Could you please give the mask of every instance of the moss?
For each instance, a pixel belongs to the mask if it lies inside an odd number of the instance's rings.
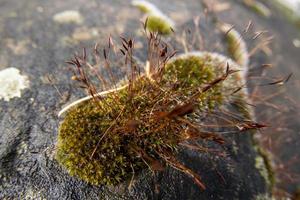
[[[288,5],[282,3],[282,1],[276,0],[267,0],[271,3],[276,6],[277,9],[284,14],[287,19],[298,27],[299,30],[300,28],[300,13],[295,12],[295,10],[293,10],[287,6]]]
[[[142,0],[133,0],[132,3],[132,5],[138,8],[141,12],[145,13],[149,13],[156,12],[157,10],[157,9],[154,5],[149,2]]]
[[[248,53],[247,47],[245,42],[239,32],[238,33],[235,29],[231,29],[228,33],[228,31],[231,27],[228,25],[223,25],[221,28],[223,32],[227,33],[226,36],[228,51],[233,60],[235,60],[238,64],[242,66],[247,67],[249,62]]]
[[[245,5],[246,5],[255,12],[265,17],[270,17],[271,13],[270,9],[269,9],[263,4],[255,0],[244,0]]]
[[[167,112],[173,109],[179,102],[183,102],[190,98],[192,91],[197,90],[216,78],[223,71],[220,63],[224,63],[207,55],[202,56],[191,56],[183,58],[177,58],[168,63],[165,69],[164,74],[159,85],[153,80],[143,76],[139,77],[134,83],[131,89],[126,88],[115,93],[108,94],[105,99],[96,103],[93,100],[82,103],[68,112],[60,127],[57,145],[56,158],[59,163],[67,169],[70,175],[78,177],[83,180],[94,185],[104,184],[107,185],[114,185],[127,180],[132,174],[132,170],[137,173],[146,168],[154,161],[164,164],[158,153],[161,149],[168,152],[176,153],[178,143],[185,138],[183,127],[179,122],[173,119],[160,119],[159,123],[155,123],[155,119],[148,117],[155,111],[155,107],[161,103]],[[213,109],[224,101],[223,90],[223,83],[198,96],[198,107],[200,111]],[[165,105],[164,95],[171,100]],[[128,98],[132,92],[135,94],[132,98]],[[193,114],[188,117],[192,118]]]
[[[155,6],[149,2],[141,0],[135,0],[137,1],[132,1],[132,4],[144,13],[146,13],[146,16],[148,19],[146,26],[147,29],[152,32],[157,32],[164,35],[167,35],[172,33],[172,29],[176,28],[175,27],[175,24],[170,18],[165,15]]]
[[[181,87],[199,87],[207,83],[212,80],[216,77],[218,72],[214,71],[217,69],[213,65],[217,63],[212,62],[208,57],[204,59],[200,59],[195,56],[191,56],[191,57],[187,59],[183,58],[184,59],[178,59],[171,63],[167,65],[165,73],[165,78],[168,80],[179,80],[181,84]],[[204,93],[199,96],[199,104],[200,108],[206,107],[211,109],[218,103],[222,103],[221,85],[214,87],[214,89],[208,93]],[[189,90],[183,95],[188,95]],[[199,71],[199,66],[201,67]]]
[[[256,146],[256,150],[258,153],[258,155],[255,160],[255,166],[259,171],[264,178],[269,187],[270,191],[273,188],[276,182],[275,173],[272,167],[271,161],[270,154],[267,152],[262,148],[257,145]]]
[[[271,191],[274,186],[276,181],[275,177],[275,173],[272,167],[271,160],[271,155],[261,147],[255,139],[253,133],[251,136],[252,140],[255,150],[257,153],[257,155],[255,159],[255,166],[259,171],[261,175],[264,179],[268,186],[270,190]],[[240,113],[242,114],[244,119],[251,120],[255,114],[251,113],[254,111],[245,103],[246,101],[245,96],[244,96],[240,94],[238,99],[237,97],[235,104],[235,105],[239,112]],[[269,196],[260,195],[255,199],[272,199],[267,197]]]
[[[253,131],[251,137],[256,153],[257,151],[257,155],[255,158],[255,166],[259,171],[259,172],[264,179],[270,191],[271,191],[274,186],[276,181],[275,177],[275,173],[272,167],[271,160],[271,155],[261,147],[255,139],[254,137],[254,133]],[[239,112],[240,113],[242,114],[244,119],[251,120],[255,114],[251,113],[254,111],[245,103],[246,101],[245,96],[244,96],[240,94],[236,100],[235,105]],[[265,200],[273,199],[267,194],[260,194],[262,195],[258,195],[255,199],[267,199]]]
[[[257,156],[255,159],[255,166],[259,171],[260,173],[264,178],[268,185],[270,185],[269,174],[265,165],[264,159],[260,156]]]
[[[148,17],[147,26],[146,26],[149,31],[154,32],[158,32],[158,33],[166,35],[172,33],[172,30],[173,26],[171,22],[166,18],[158,15],[149,15]]]
[[[236,97],[234,101],[234,104],[237,109],[244,119],[250,120],[253,119],[253,115],[254,116],[252,108],[250,108],[250,106],[246,104],[246,96],[248,96],[243,94],[239,93],[241,94],[236,95]]]

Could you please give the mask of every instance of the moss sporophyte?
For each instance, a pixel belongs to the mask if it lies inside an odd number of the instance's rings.
[[[208,118],[216,112],[231,113],[227,104],[239,104],[239,107],[248,110],[243,101],[247,92],[243,89],[245,82],[245,68],[240,66],[230,59],[219,54],[206,52],[192,52],[176,56],[174,51],[169,52],[169,47],[163,42],[158,34],[145,31],[148,41],[148,58],[144,75],[139,70],[133,55],[134,43],[132,39],[122,38],[121,54],[125,59],[125,65],[130,68],[126,82],[121,84],[114,83],[111,90],[98,93],[96,88],[87,72],[95,66],[89,63],[85,51],[82,56],[77,56],[67,63],[74,65],[74,75],[73,79],[78,81],[88,92],[89,96],[74,102],[60,112],[60,116],[65,115],[64,119],[60,126],[56,151],[56,159],[72,176],[76,176],[93,185],[116,185],[130,179],[133,175],[147,169],[154,171],[161,171],[167,167],[171,167],[190,176],[201,189],[205,189],[205,180],[201,180],[199,175],[177,160],[177,153],[180,148],[190,148],[195,149],[204,154],[207,150],[198,143],[199,139],[223,145],[224,139],[218,131],[221,125],[215,123],[216,131],[210,126],[200,121],[204,118]],[[236,132],[257,128],[261,126],[247,118],[235,119],[234,123],[228,123],[223,126],[230,126]],[[110,42],[109,47],[103,50],[103,60],[111,81],[115,82],[108,57],[109,51],[112,47]],[[103,85],[107,82],[101,74],[96,73],[96,77]],[[95,61],[99,60],[100,54],[96,46],[94,53]]]

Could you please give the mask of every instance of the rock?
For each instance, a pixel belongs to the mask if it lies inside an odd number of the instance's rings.
[[[140,26],[140,15],[134,8],[130,7],[130,1],[97,1],[96,6],[84,1],[79,1],[75,4],[71,1],[35,1],[25,2],[14,0],[5,0],[6,4],[0,7],[0,18],[5,22],[0,31],[0,41],[5,38],[13,38],[17,41],[21,41],[25,36],[37,46],[27,45],[27,50],[24,55],[16,55],[8,49],[0,49],[1,56],[8,66],[22,66],[22,73],[28,76],[31,88],[23,90],[21,98],[15,98],[7,102],[0,99],[0,199],[252,199],[258,196],[268,196],[269,189],[265,179],[260,170],[255,167],[258,154],[254,147],[252,133],[236,134],[226,136],[229,144],[215,148],[225,151],[228,155],[224,159],[215,154],[200,154],[194,151],[183,149],[180,153],[180,160],[201,175],[207,187],[206,191],[201,191],[190,178],[170,168],[154,176],[147,170],[136,176],[136,180],[129,191],[126,184],[122,184],[116,187],[92,186],[76,178],[72,177],[53,159],[59,124],[57,113],[63,106],[82,96],[81,92],[76,92],[75,88],[69,79],[70,75],[63,63],[76,51],[81,52],[80,46],[67,46],[59,40],[67,35],[71,36],[75,28],[73,23],[63,26],[58,26],[52,19],[51,13],[58,13],[62,7],[72,10],[80,9],[85,18],[86,27],[99,27],[99,41],[103,43],[107,42],[108,30],[118,30],[113,28],[122,26],[127,34],[135,33]],[[173,1],[154,1],[159,7],[163,7],[166,12],[174,12],[181,9],[189,9],[190,16],[181,16],[190,19],[205,9],[195,0],[188,0],[186,6],[179,0]],[[218,51],[222,53],[224,49],[222,37],[215,32],[212,22],[209,18],[198,27],[204,34],[207,48],[213,49],[218,45]],[[46,83],[42,77],[48,74],[55,74],[52,84]],[[6,18],[6,14],[18,10],[18,20]],[[191,19],[187,23],[178,25],[178,32],[184,26],[193,28]],[[244,13],[243,7],[234,7],[231,13]],[[45,8],[44,12],[34,12],[38,6]],[[128,15],[118,16],[120,10],[125,10]],[[33,26],[26,26],[27,20],[33,20]],[[95,41],[88,41],[84,46],[92,46]],[[144,48],[138,55],[144,60]],[[233,14],[228,18],[232,20],[237,19]],[[115,37],[122,33],[114,32]],[[75,23],[79,22],[77,13]]]

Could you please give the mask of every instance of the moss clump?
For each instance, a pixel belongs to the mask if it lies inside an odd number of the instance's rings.
[[[132,5],[138,8],[141,12],[146,13],[150,13],[157,12],[158,10],[153,4],[147,1],[141,0],[133,0],[132,3]]]
[[[213,60],[209,57],[205,57],[201,59],[195,56],[191,56],[190,58],[186,58],[178,59],[171,63],[167,65],[164,77],[167,80],[178,80],[180,83],[180,87],[187,88],[198,88],[206,84],[217,76],[221,74],[222,71],[220,69],[216,69],[216,60]],[[198,106],[199,104],[199,109],[212,109],[217,104],[222,102],[223,95],[221,94],[222,88],[221,90],[222,85],[216,85],[214,89],[207,93],[202,93],[199,97]],[[183,90],[185,96],[191,95],[192,90]]]
[[[255,0],[245,0],[243,1],[245,5],[252,9],[252,10],[260,15],[264,16],[265,17],[269,17],[271,16],[271,12],[269,8],[268,8],[263,4]]]
[[[154,32],[158,32],[158,33],[166,35],[172,33],[172,30],[173,26],[171,22],[170,22],[165,18],[161,16],[157,15],[150,15],[149,14],[148,19],[146,26],[149,31]]]
[[[242,62],[243,53],[244,53],[240,46],[241,41],[241,38],[240,38],[232,32],[229,32],[227,36],[228,51],[234,60],[241,64],[243,61]]]
[[[95,102],[92,100],[85,102],[69,111],[61,125],[59,131],[56,156],[57,161],[67,169],[69,173],[95,185],[103,184],[108,185],[115,185],[126,180],[131,176],[133,171],[136,173],[148,167],[153,170],[164,167],[167,163],[170,167],[178,164],[173,158],[176,154],[178,144],[191,138],[214,140],[220,143],[220,138],[216,135],[203,135],[199,132],[191,132],[189,125],[194,123],[195,113],[206,112],[222,104],[225,98],[222,94],[223,89],[222,82],[204,93],[194,93],[217,78],[224,70],[221,65],[225,61],[220,61],[207,55],[202,55],[175,59],[167,64],[159,82],[144,76],[137,78],[130,88],[126,88],[117,92],[108,94],[103,100]],[[197,95],[195,112],[188,111],[182,112],[183,106],[176,110],[179,105],[185,104],[195,94]],[[193,172],[186,170],[180,170],[191,174]]]
[[[288,20],[297,26],[298,30],[300,27],[300,13],[295,10],[297,9],[292,9],[291,6],[288,6],[289,4],[284,3],[280,0],[267,0],[271,3],[276,6],[277,9],[282,13],[283,13]]]
[[[226,33],[226,38],[228,51],[230,55],[230,57],[240,65],[244,67],[247,67],[249,63],[249,60],[247,46],[240,33],[234,29],[228,24],[223,24],[219,26],[222,32]]]
[[[272,166],[271,161],[271,157],[270,153],[269,153],[257,144],[256,147],[256,151],[257,151],[259,155],[256,157],[255,162],[255,166],[259,171],[262,176],[265,180],[270,190],[275,186],[276,180],[275,173]]]
[[[142,162],[135,159],[135,156],[131,156],[129,152],[124,149],[126,139],[119,136],[110,134],[106,137],[104,139],[93,158],[91,160],[91,156],[100,138],[111,122],[110,116],[103,112],[96,104],[91,101],[89,101],[68,113],[64,121],[61,125],[58,138],[56,159],[65,167],[72,176],[76,175],[80,178],[92,184],[97,185],[101,183],[110,185],[114,184],[129,176],[131,171],[130,164],[132,164],[134,168],[140,168],[143,164]]]
[[[161,34],[167,35],[173,32],[171,30],[175,28],[175,24],[170,18],[165,15],[155,6],[149,2],[141,0],[134,0],[136,1],[132,1],[132,5],[136,7],[144,13],[145,13],[148,20],[147,21],[146,28],[151,32],[157,32]]]

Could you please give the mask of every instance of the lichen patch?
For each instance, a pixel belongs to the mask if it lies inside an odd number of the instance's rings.
[[[300,48],[300,39],[294,39],[293,41],[293,45],[297,48]]]
[[[0,73],[0,100],[3,99],[6,101],[8,101],[13,98],[16,97],[21,97],[21,91],[24,89],[29,87],[29,81],[27,77],[28,76],[21,75],[19,70],[15,68],[6,68],[8,69],[1,70]]]
[[[95,28],[91,28],[89,29],[85,27],[84,28],[80,28],[76,29],[75,30],[72,35],[72,39],[73,39],[77,41],[84,41],[89,40],[99,35],[99,33],[97,29]]]
[[[6,41],[5,39],[6,46],[16,55],[25,55],[28,51],[28,47],[31,43],[32,42],[28,39],[23,40],[19,41],[15,41],[12,39],[7,39]]]
[[[58,23],[63,24],[67,24],[71,23],[80,24],[83,22],[83,17],[80,13],[79,11],[73,10],[65,10],[65,11],[58,13],[53,16],[53,20]]]

